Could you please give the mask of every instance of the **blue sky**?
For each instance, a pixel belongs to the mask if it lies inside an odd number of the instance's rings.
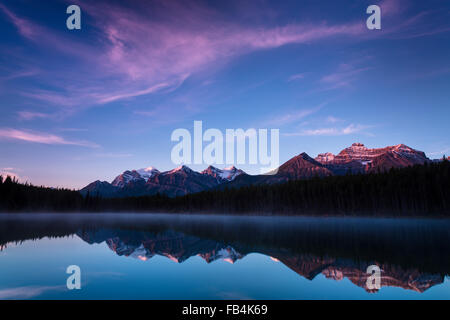
[[[370,148],[403,143],[423,151],[432,159],[450,153],[449,129],[450,109],[450,3],[446,1],[385,1],[301,1],[127,1],[49,1],[5,0],[0,5],[0,149],[0,170],[36,184],[75,188],[79,188],[97,179],[110,181],[123,170],[153,166],[162,171],[175,167],[170,158],[171,150],[175,143],[170,141],[171,132],[178,128],[193,129],[193,120],[202,120],[204,128],[276,128],[280,129],[280,162],[284,161],[304,151],[313,157],[322,152],[337,152],[355,142],[361,142]],[[69,31],[66,27],[66,6],[76,3],[82,8],[82,30]],[[381,5],[382,30],[368,30],[365,26],[367,5]],[[251,166],[243,166],[244,170],[255,173]],[[200,171],[207,165],[191,167]]]

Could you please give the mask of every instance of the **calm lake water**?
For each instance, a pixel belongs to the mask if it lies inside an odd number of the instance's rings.
[[[49,214],[29,215],[0,215],[0,299],[450,299],[450,220],[403,219],[250,217],[122,214]],[[81,271],[81,290],[69,290],[65,283],[70,275],[65,272],[69,265],[78,265]],[[376,264],[381,270],[381,289],[367,288],[367,268]]]

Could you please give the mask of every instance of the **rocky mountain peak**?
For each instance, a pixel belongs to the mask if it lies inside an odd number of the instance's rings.
[[[185,165],[182,165],[172,170],[165,172],[163,172],[164,175],[171,174],[181,174],[179,173],[189,174],[195,172],[192,169]]]
[[[231,181],[235,179],[238,176],[244,173],[245,172],[239,169],[238,169],[234,166],[222,169],[219,169],[215,167],[210,165],[208,168],[201,172],[201,174],[208,175],[213,177],[221,181],[223,180],[227,181]]]
[[[352,147],[365,147],[365,145],[361,143],[354,143],[353,142]]]
[[[327,163],[333,161],[335,159],[335,155],[329,152],[325,153],[323,153],[318,155],[315,159],[317,161],[323,164],[323,163]]]

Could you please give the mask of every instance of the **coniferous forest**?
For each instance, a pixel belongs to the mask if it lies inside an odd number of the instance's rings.
[[[417,166],[390,170],[386,172],[317,178],[293,181],[275,185],[258,185],[236,189],[214,190],[173,198],[160,195],[126,198],[104,198],[90,194],[84,197],[78,191],[34,186],[29,184],[22,184],[9,177],[0,179],[0,212],[150,212],[261,215],[353,215],[376,216],[418,216],[422,217],[431,216],[450,217],[450,165],[449,160]]]

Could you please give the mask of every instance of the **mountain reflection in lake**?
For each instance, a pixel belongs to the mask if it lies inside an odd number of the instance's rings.
[[[0,215],[0,299],[31,298],[54,299],[241,299],[343,299],[347,298],[358,299],[450,299],[450,286],[448,276],[450,269],[450,220],[402,219],[253,217],[123,214],[97,215],[53,215]],[[73,264],[79,265],[82,271],[82,290],[67,290],[66,285],[66,267]],[[381,289],[369,289],[366,285],[368,275],[366,271],[371,264],[381,268]]]

